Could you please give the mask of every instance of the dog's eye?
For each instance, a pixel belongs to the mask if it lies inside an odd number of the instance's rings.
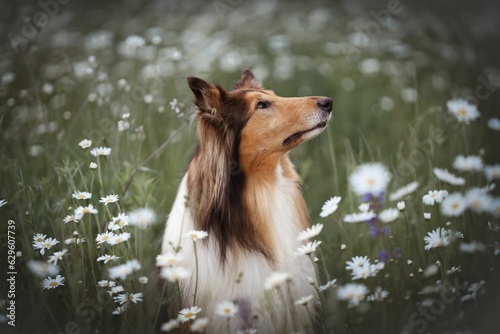
[[[256,106],[257,109],[265,109],[269,107],[270,103],[266,101],[259,101]]]

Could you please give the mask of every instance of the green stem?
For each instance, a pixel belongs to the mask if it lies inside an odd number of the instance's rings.
[[[197,305],[196,304],[196,301],[198,285],[198,259],[197,254],[196,241],[193,240],[193,244],[194,250],[196,271],[195,276],[196,274],[195,281],[195,286],[193,300],[193,306]]]

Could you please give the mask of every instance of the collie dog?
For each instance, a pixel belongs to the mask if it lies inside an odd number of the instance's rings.
[[[259,333],[313,331],[316,291],[310,280],[316,280],[315,268],[308,256],[294,256],[294,252],[302,245],[297,238],[298,234],[309,226],[308,211],[300,189],[300,180],[288,155],[291,149],[321,133],[331,117],[332,99],[318,96],[285,98],[263,88],[250,70],[245,69],[234,90],[229,91],[195,77],[189,77],[187,81],[194,95],[198,121],[197,128],[198,146],[181,184],[166,225],[161,254],[181,254],[183,259],[178,265],[188,269],[191,273],[190,277],[179,281],[182,307],[198,306],[203,310],[196,316],[209,318],[207,333],[225,333],[230,327],[231,333],[248,328],[258,328]],[[229,321],[216,313],[217,305],[223,301],[230,301],[237,305],[237,312]],[[264,283],[275,273],[286,273],[288,277],[284,283],[273,288],[273,282]],[[209,237],[195,241],[186,236],[191,231],[206,231]],[[313,298],[306,307],[293,305],[295,301],[311,294]]]

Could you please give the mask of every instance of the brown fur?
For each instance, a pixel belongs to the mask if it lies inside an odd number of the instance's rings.
[[[196,153],[189,166],[188,177],[189,204],[198,229],[207,231],[216,238],[223,264],[226,260],[228,250],[235,256],[242,250],[260,253],[272,263],[275,259],[275,243],[269,229],[271,207],[266,200],[272,192],[277,180],[276,172],[281,165],[282,175],[296,185],[293,198],[301,226],[306,229],[309,220],[306,206],[300,192],[300,181],[288,156],[288,151],[302,142],[306,132],[312,128],[309,124],[326,117],[318,112],[322,97],[287,98],[279,97],[271,91],[263,89],[250,71],[246,69],[232,91],[227,91],[218,85],[211,85],[198,78],[188,78],[189,85],[195,96],[195,104],[198,108],[198,121],[197,131],[199,145]],[[265,104],[266,108],[258,108],[259,101]]]

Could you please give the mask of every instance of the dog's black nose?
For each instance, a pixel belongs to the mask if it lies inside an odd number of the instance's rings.
[[[329,112],[333,111],[332,110],[333,100],[330,98],[320,98],[317,102],[318,107],[323,110]]]

